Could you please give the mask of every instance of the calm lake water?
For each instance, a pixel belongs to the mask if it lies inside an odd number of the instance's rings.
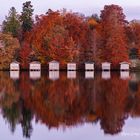
[[[61,73],[57,72],[44,73],[36,72],[24,72],[20,73],[16,72],[0,72],[0,129],[1,139],[12,140],[23,140],[27,139],[36,140],[78,140],[76,139],[83,140],[122,140],[126,139],[128,140],[133,139],[137,140],[140,139],[140,73],[118,72],[108,72],[98,73],[90,72],[82,73],[70,72],[66,73],[62,72]]]

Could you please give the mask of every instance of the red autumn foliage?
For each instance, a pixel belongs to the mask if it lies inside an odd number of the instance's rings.
[[[104,10],[101,11],[101,44],[99,48],[98,49],[100,53],[99,56],[101,60],[101,62],[103,61],[107,61],[111,62],[115,69],[119,64],[120,62],[124,61],[128,61],[128,55],[127,40],[125,31],[125,27],[127,23],[125,19],[125,15],[123,13],[123,9],[120,7],[116,5],[109,5],[104,7]]]
[[[36,54],[38,59],[44,64],[47,62],[49,62],[51,60],[57,60],[64,64],[69,61],[75,61],[78,53],[78,49],[76,47],[74,39],[71,35],[70,37],[68,30],[65,27],[63,19],[63,15],[58,11],[54,12],[50,10],[45,14],[47,15],[42,15],[38,17],[37,18],[37,22],[32,32],[33,37],[31,41],[31,45]]]
[[[50,60],[58,60],[61,64],[65,64],[72,61],[77,62],[77,64],[82,64],[88,61],[95,61],[98,66],[104,61],[108,61],[112,63],[112,69],[119,69],[119,63],[125,61],[129,62],[129,49],[134,48],[138,48],[139,53],[139,24],[135,23],[128,25],[128,23],[125,19],[125,16],[121,7],[117,5],[106,5],[101,12],[100,18],[92,16],[90,17],[86,17],[78,13],[69,12],[63,11],[55,11],[49,10],[45,15],[41,15],[36,17],[36,22],[33,27],[32,31],[29,34],[25,35],[24,46],[25,46],[30,46],[31,50],[30,54],[28,47],[26,51],[23,48],[23,51],[27,52],[31,55],[33,54],[35,58],[43,64],[47,64]],[[29,56],[30,62],[33,57]]]
[[[54,127],[55,128],[61,128],[72,127],[86,123],[95,123],[99,121],[102,129],[104,130],[104,133],[115,134],[121,132],[124,125],[126,119],[130,116],[134,118],[140,116],[140,104],[139,106],[140,98],[140,86],[138,82],[133,80],[136,75],[131,79],[120,79],[118,73],[113,73],[111,79],[106,80],[101,78],[99,74],[96,75],[94,80],[92,79],[85,79],[82,75],[78,75],[77,79],[67,79],[66,74],[63,73],[58,80],[54,81],[50,80],[45,73],[40,79],[36,81],[29,79],[28,73],[21,73],[21,77],[18,81],[10,79],[7,73],[0,72],[0,77],[0,101],[1,113],[5,119],[7,119],[10,124],[10,126],[14,124],[14,128],[18,124],[22,124],[23,129],[26,125],[25,121],[30,124],[32,119],[35,118],[36,122],[40,121],[44,124],[50,129]],[[27,127],[27,132],[30,132],[30,127]],[[16,114],[12,119],[11,115],[15,115]],[[9,112],[11,110],[12,114]]]

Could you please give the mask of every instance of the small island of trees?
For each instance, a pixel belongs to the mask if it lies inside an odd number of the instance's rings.
[[[99,68],[102,62],[110,62],[113,68],[117,69],[120,63],[124,61],[127,62],[131,62],[136,63],[139,67],[140,45],[140,21],[137,20],[127,21],[123,11],[122,7],[113,4],[111,5],[105,5],[100,15],[94,14],[90,16],[86,16],[80,13],[76,13],[65,9],[54,11],[50,9],[44,14],[34,16],[34,10],[31,1],[26,1],[28,2],[23,3],[22,11],[19,15],[14,7],[10,9],[8,14],[2,24],[2,30],[0,34],[0,70],[8,69],[11,62],[16,60],[16,61],[20,62],[22,69],[27,69],[30,62],[35,61],[39,61],[45,67],[50,61],[55,60],[59,61],[63,67],[65,65],[69,62],[76,62],[80,66],[87,62],[95,62],[97,68]]]

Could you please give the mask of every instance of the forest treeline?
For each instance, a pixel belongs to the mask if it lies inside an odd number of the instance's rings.
[[[5,69],[9,67],[10,62],[15,60],[21,63],[22,68],[27,68],[30,61],[40,61],[42,65],[46,66],[47,63],[52,60],[57,60],[63,65],[69,62],[76,62],[79,66],[87,62],[95,62],[98,68],[102,62],[106,61],[111,62],[113,68],[117,68],[120,62],[125,61],[129,62],[131,58],[132,59],[138,59],[140,55],[140,21],[137,20],[127,21],[124,13],[123,12],[123,8],[117,5],[105,5],[100,15],[94,14],[90,16],[86,16],[80,13],[76,13],[65,9],[54,11],[50,9],[44,14],[34,16],[34,8],[30,1],[26,1],[28,2],[23,3],[22,11],[19,15],[14,7],[10,9],[8,14],[2,24],[2,31],[0,34],[0,69]]]

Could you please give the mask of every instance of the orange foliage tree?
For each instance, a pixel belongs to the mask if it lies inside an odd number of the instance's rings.
[[[125,27],[127,23],[126,19],[125,21],[125,16],[123,13],[123,9],[117,5],[107,5],[103,8],[105,9],[101,11],[101,44],[99,48],[98,49],[100,53],[99,56],[101,61],[107,61],[112,62],[112,63],[115,69],[118,66],[121,61],[128,61],[128,53],[127,44],[127,40],[125,32]]]
[[[25,37],[22,43],[21,42],[21,47],[19,53],[19,61],[20,59],[22,69],[28,69],[29,65],[29,63],[35,59],[37,59],[36,56],[36,55],[32,47],[31,46],[31,41],[33,36],[31,32],[28,32],[24,33]]]
[[[75,43],[73,37],[68,35],[70,34],[69,33],[65,27],[62,14],[58,11],[54,12],[51,10],[47,10],[49,11],[45,14],[47,15],[42,15],[38,17],[37,18],[37,22],[32,32],[33,37],[31,43],[32,48],[34,51],[38,59],[44,64],[49,61],[52,60],[57,60],[64,64],[69,61],[73,61],[75,60],[75,56],[77,56],[78,51],[75,47]]]
[[[84,16],[77,13],[67,13],[65,14],[64,15],[64,24],[67,31],[68,29],[69,36],[72,37],[75,43],[75,46],[78,51],[79,49],[79,54],[78,59],[77,57],[79,63],[82,63],[86,61],[85,59],[86,55],[86,50],[88,46],[87,41],[87,37],[88,25],[86,21]]]

